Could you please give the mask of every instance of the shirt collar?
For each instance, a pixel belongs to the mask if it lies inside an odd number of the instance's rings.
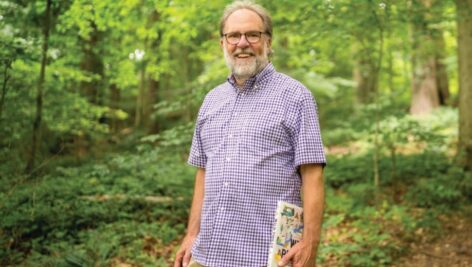
[[[248,90],[252,88],[256,85],[259,85],[264,81],[271,77],[274,72],[275,72],[275,68],[271,62],[269,62],[264,68],[264,69],[254,76],[248,79],[245,83],[243,87],[243,91]],[[228,82],[238,91],[238,87],[235,79],[233,75],[231,74],[227,79]]]

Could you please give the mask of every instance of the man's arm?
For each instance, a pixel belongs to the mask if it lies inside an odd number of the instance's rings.
[[[304,227],[302,240],[293,247],[283,258],[279,266],[284,266],[290,261],[292,261],[294,267],[312,267],[316,266],[316,259],[317,251],[321,236],[321,231],[324,203],[323,167],[319,164],[307,164],[300,167],[300,171],[302,178],[303,207],[304,211]]]
[[[174,265],[174,267],[183,267],[187,266],[190,260],[191,256],[191,249],[194,242],[200,230],[201,212],[203,204],[204,193],[204,189],[205,169],[201,168],[198,168],[195,178],[194,192],[190,214],[187,228],[187,232],[185,237],[182,243],[180,248],[176,254]]]

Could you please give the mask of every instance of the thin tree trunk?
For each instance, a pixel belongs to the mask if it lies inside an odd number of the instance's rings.
[[[182,72],[184,85],[183,86],[183,90],[186,90],[182,93],[188,94],[191,94],[190,90],[191,84],[190,86],[191,80],[191,60],[189,57],[189,52],[187,47],[184,47],[180,57],[182,66]],[[186,109],[182,112],[184,112],[183,117],[186,121],[191,121],[192,116],[191,111],[190,109]]]
[[[388,51],[387,69],[388,75],[388,87],[390,91],[390,93],[393,93],[395,91],[394,80],[395,74],[393,66],[394,66],[394,62],[393,51],[392,46],[391,48],[389,44]],[[391,37],[386,37],[389,38]]]
[[[38,144],[38,140],[40,140],[40,134],[42,117],[43,95],[43,91],[47,61],[47,57],[48,45],[50,26],[51,4],[51,0],[47,0],[47,5],[45,14],[44,35],[44,39],[42,49],[42,60],[41,65],[40,74],[37,86],[36,107],[36,114],[35,119],[33,124],[32,145],[31,153],[26,168],[26,173],[31,173],[35,166],[35,162],[36,152]]]
[[[83,81],[80,85],[80,91],[88,100],[92,104],[100,105],[103,104],[103,95],[100,91],[103,83],[102,82],[104,75],[104,65],[100,55],[99,46],[102,36],[96,25],[93,22],[91,26],[92,30],[87,38],[81,38],[83,56],[81,60],[80,67],[87,75],[93,75],[92,80],[90,81]],[[86,156],[90,148],[90,145],[86,134],[82,133],[74,137],[74,151],[75,155],[79,161]]]
[[[4,63],[5,63],[3,77],[2,91],[0,99],[0,123],[2,119],[3,109],[4,105],[6,96],[8,91],[7,83],[11,76],[10,76],[8,72],[11,67],[12,61],[11,59],[7,59]]]
[[[136,100],[135,121],[135,127],[137,128],[141,126],[142,126],[143,122],[144,109],[145,101],[145,72],[146,74],[145,66],[144,62],[140,62],[142,65],[140,71],[140,84],[138,94]]]
[[[152,116],[154,110],[154,106],[158,101],[158,97],[159,91],[161,87],[161,83],[162,75],[158,75],[158,79],[149,73],[147,79],[147,90],[145,98],[146,98],[145,104],[143,108],[143,124],[149,133],[157,133],[159,130],[159,124],[156,119],[153,119]],[[159,51],[164,32],[162,29],[157,31],[157,38],[152,40],[150,43],[150,51]],[[161,20],[161,14],[155,9],[150,15],[148,19],[148,27],[152,27]],[[158,58],[150,58],[157,63],[159,61],[159,57],[162,53],[156,53]]]
[[[153,77],[149,77],[148,82],[148,105],[145,111],[145,117],[148,118],[147,121],[147,127],[150,133],[154,133],[154,134],[159,132],[160,128],[159,122],[155,119],[152,119],[152,113],[154,109],[154,107],[153,109],[154,104],[158,102],[158,94],[160,87],[160,81],[156,81]]]
[[[459,158],[461,163],[465,169],[471,171],[472,169],[472,85],[472,0],[456,0],[457,14],[458,36],[459,85],[460,90],[459,97]]]
[[[376,203],[379,204],[380,190],[380,173],[379,169],[380,153],[380,145],[379,141],[380,127],[380,107],[379,92],[378,88],[375,88],[373,99],[376,107],[375,116],[375,122],[374,145],[373,168],[374,180],[374,184],[376,189],[375,193]],[[384,28],[384,24],[379,18],[376,11],[372,11],[375,19],[376,19],[376,25],[378,25],[379,34],[378,45],[378,49],[379,53],[376,64],[374,64],[375,68],[373,73],[374,73],[377,81],[379,75],[382,64],[384,52],[384,34],[385,30]]]
[[[395,147],[391,147],[390,150],[391,162],[392,166],[391,173],[391,177],[392,181],[395,181],[396,179],[397,168],[396,159],[396,149]]]
[[[110,85],[110,107],[114,110],[118,110],[120,105],[121,96],[120,91],[115,83],[114,83]],[[120,120],[114,116],[113,116],[110,123],[112,132],[115,133],[119,131],[120,127]]]

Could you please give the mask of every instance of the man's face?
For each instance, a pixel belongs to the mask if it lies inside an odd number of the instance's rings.
[[[250,44],[243,34],[237,44],[229,44],[224,37],[221,40],[221,45],[223,49],[226,63],[236,78],[244,78],[246,79],[255,75],[265,67],[269,61],[268,56],[271,45],[271,39],[266,34],[262,34],[260,41]],[[253,11],[245,9],[240,9],[231,14],[227,19],[225,24],[223,34],[236,32],[245,33],[254,31],[259,32],[263,32],[265,31],[262,19]]]

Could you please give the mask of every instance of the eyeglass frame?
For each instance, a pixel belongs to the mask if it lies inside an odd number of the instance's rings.
[[[251,44],[255,44],[259,42],[262,38],[262,34],[266,34],[270,36],[272,35],[268,32],[254,31],[249,31],[247,32],[242,33],[240,32],[230,32],[222,34],[222,36],[221,37],[225,39],[228,44],[234,45],[238,44],[241,40],[242,36],[244,36],[247,42]],[[240,34],[240,36],[237,42],[235,43],[233,43],[229,42],[227,34],[232,34],[236,33]],[[249,40],[246,34],[248,33],[257,33],[259,34],[259,38],[257,41],[253,42],[249,41]]]

